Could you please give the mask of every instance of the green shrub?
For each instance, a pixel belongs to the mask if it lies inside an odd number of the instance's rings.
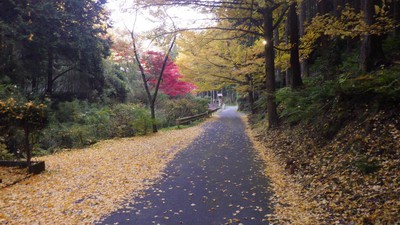
[[[276,96],[277,101],[279,105],[280,116],[290,123],[296,123],[302,120],[307,121],[312,119],[326,107],[330,105],[335,97],[338,91],[336,82],[332,81],[329,81],[322,83],[320,78],[314,78],[310,80],[305,80],[305,88],[300,90],[293,90],[289,88],[283,88],[277,91]]]
[[[86,146],[93,143],[94,138],[90,128],[90,126],[86,125],[78,124],[74,124],[70,127],[69,128],[67,133],[65,134],[69,135],[65,137],[68,137],[72,142],[72,146],[75,147],[81,147]]]
[[[60,102],[53,107],[54,109],[51,113],[48,126],[38,136],[36,145],[38,154],[44,154],[44,150],[51,152],[58,149],[83,147],[100,140],[118,137],[130,137],[136,135],[144,135],[150,132],[152,127],[153,123],[159,123],[165,126],[175,124],[175,119],[179,117],[195,115],[206,111],[208,106],[208,101],[190,96],[172,99],[164,95],[161,104],[157,105],[163,108],[157,110],[157,118],[161,118],[161,122],[151,120],[149,109],[133,104],[119,104],[111,106],[100,106],[98,105],[76,100],[69,102]],[[168,119],[170,124],[166,123]]]
[[[357,105],[369,105],[370,107],[379,108],[380,105],[387,103],[400,101],[400,66],[394,66],[387,69],[383,68],[368,74],[363,75],[359,75],[352,73],[347,73],[343,74],[336,80],[325,80],[321,77],[308,78],[304,80],[304,88],[299,90],[292,90],[289,88],[283,88],[277,91],[276,98],[279,105],[280,116],[290,123],[296,123],[300,121],[308,121],[312,120],[318,115],[325,115],[325,111],[330,110],[330,119],[333,121],[332,126],[327,127],[327,131],[334,127],[337,123],[347,117],[349,111],[354,110]],[[378,106],[375,106],[376,102]]]
[[[149,111],[143,108],[136,108],[134,112],[134,117],[133,126],[136,131],[136,133],[141,135],[145,135],[149,132],[152,127],[152,124],[156,122],[152,120],[150,115]]]
[[[380,97],[378,96],[391,100],[398,101],[400,98],[400,66],[394,66],[388,69],[382,68],[372,73],[358,76],[342,75],[339,81],[341,91],[347,95],[363,95],[367,97],[375,96]]]
[[[135,119],[134,117],[135,109],[133,105],[119,104],[112,108],[111,121],[112,121],[110,129],[112,138],[113,137],[126,137],[133,136],[135,133],[134,125],[133,124]]]
[[[41,148],[50,150],[48,151],[53,151],[59,149],[81,147],[86,146],[95,142],[95,139],[91,131],[90,126],[81,124],[67,123],[63,124],[53,124],[46,129],[42,132],[41,141]]]
[[[166,102],[164,111],[167,124],[168,125],[170,126],[175,124],[175,120],[178,118],[190,116],[206,112],[208,109],[208,99],[196,98],[192,96],[186,96],[184,97],[177,98],[175,99],[171,99]]]
[[[111,118],[112,116],[112,112],[111,108],[107,107],[102,107],[104,108],[94,108],[89,112],[87,114],[84,119],[84,123],[90,126],[91,127],[91,131],[96,139],[104,139],[108,138],[112,136],[112,130],[110,129],[112,122]]]
[[[0,160],[11,160],[13,158],[13,154],[12,154],[8,151],[7,147],[4,143],[4,140],[2,139],[0,139]]]
[[[382,46],[384,51],[387,55],[398,54],[398,53],[400,49],[400,40],[399,35],[394,35],[396,36],[390,36],[384,40],[386,41],[383,42],[383,46]]]
[[[74,100],[75,101],[67,102],[61,102],[56,105],[56,109],[53,112],[54,119],[55,119],[60,123],[72,122],[75,123],[83,123],[84,118],[91,107],[88,103],[84,101]]]

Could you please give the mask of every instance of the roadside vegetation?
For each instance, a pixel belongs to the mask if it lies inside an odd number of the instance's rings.
[[[324,80],[322,59],[316,61],[310,71],[315,75],[304,80],[304,86],[299,89],[281,88],[277,93],[278,109],[281,116],[281,127],[271,130],[265,129],[265,120],[262,113],[253,115],[251,120],[257,136],[267,148],[266,152],[275,155],[290,180],[301,187],[297,192],[303,198],[300,202],[284,192],[280,192],[289,205],[285,206],[285,201],[279,203],[277,221],[285,221],[289,223],[299,223],[299,218],[294,216],[289,219],[284,215],[297,215],[293,213],[306,204],[308,212],[312,212],[312,221],[325,224],[337,223],[366,224],[395,224],[399,222],[398,217],[400,206],[398,198],[400,191],[399,169],[400,161],[400,65],[393,63],[378,68],[368,73],[358,71],[353,52],[346,52],[342,54],[344,60],[334,79]],[[385,53],[398,61],[399,43],[388,38],[385,43],[389,50]]]

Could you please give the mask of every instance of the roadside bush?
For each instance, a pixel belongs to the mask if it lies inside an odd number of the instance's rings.
[[[13,158],[13,155],[10,153],[9,152],[6,145],[4,143],[4,139],[3,141],[0,137],[0,160],[9,160]]]
[[[292,90],[289,88],[283,88],[277,91],[276,97],[279,105],[280,114],[282,118],[285,118],[287,122],[292,123],[296,123],[302,120],[308,121],[312,119],[315,115],[319,114],[325,108],[331,105],[338,91],[338,84],[334,81],[328,81],[320,84],[320,78],[313,78],[310,80],[305,80],[305,88],[300,90]]]
[[[347,75],[343,75],[339,81],[342,92],[348,95],[367,95],[380,96],[387,99],[397,101],[400,99],[400,66],[394,66],[388,69],[382,68],[372,73],[364,75],[356,76]]]
[[[133,136],[137,134],[147,134],[153,122],[151,118],[150,114],[147,109],[145,109],[133,104],[118,104],[111,109],[110,120],[110,127],[111,133],[111,137],[128,137]]]
[[[106,106],[100,107],[95,104],[90,104],[75,100],[76,101],[59,103],[52,112],[50,119],[50,124],[43,131],[38,138],[38,149],[45,149],[51,152],[55,151],[59,149],[70,148],[83,147],[104,139],[119,137],[128,137],[138,135],[147,134],[152,125],[152,121],[148,111],[134,104],[120,104],[113,106]]]
[[[145,135],[151,130],[152,126],[152,124],[156,122],[152,120],[148,110],[139,107],[134,110],[134,117],[133,126],[135,129],[136,133],[141,135]]]
[[[134,123],[135,119],[134,115],[135,111],[135,108],[131,105],[120,104],[113,107],[113,108],[110,120],[112,121],[111,126],[109,129],[111,130],[111,137],[126,137],[133,136],[135,133]]]
[[[87,145],[93,143],[95,139],[91,132],[90,127],[82,124],[67,123],[65,124],[52,124],[43,131],[40,140],[40,148],[49,150],[51,152],[55,151],[59,149],[79,147],[82,147]]]
[[[366,107],[375,111],[380,109],[381,106],[396,104],[400,102],[400,66],[394,66],[386,69],[381,69],[365,75],[349,74],[342,74],[339,79],[335,80],[325,81],[319,77],[305,79],[305,84],[303,89],[295,90],[288,88],[283,88],[277,91],[276,97],[279,104],[279,109],[281,117],[290,124],[294,124],[300,121],[310,122],[316,120],[317,115],[324,115],[325,118],[331,120],[332,124],[327,126],[327,130],[334,128],[333,130],[338,130],[341,125],[340,121],[347,117],[351,111],[361,107]]]
[[[150,132],[153,123],[158,123],[161,127],[175,124],[175,119],[179,117],[189,116],[204,112],[208,109],[207,100],[189,96],[171,99],[169,96],[161,96],[161,101],[157,110],[157,114],[158,121],[152,120],[148,109],[134,104],[120,104],[109,106],[101,106],[83,101],[76,100],[68,102],[57,102],[52,104],[51,110],[48,114],[48,124],[42,131],[31,135],[33,150],[34,155],[41,155],[62,149],[83,147],[96,142],[100,140],[119,137],[130,137],[136,135],[144,135]],[[19,153],[22,148],[21,135],[12,134],[12,130],[8,129],[8,133],[0,136],[0,140],[7,144],[7,151],[1,150],[0,157],[9,157],[4,153],[9,152]]]
[[[110,128],[112,123],[112,110],[111,108],[106,106],[107,107],[99,108],[92,108],[86,115],[84,119],[84,123],[90,126],[91,131],[93,135],[97,139],[105,139],[111,137],[112,131]]]
[[[196,98],[192,96],[187,96],[183,97],[169,100],[165,105],[165,111],[164,109],[165,114],[166,122],[168,126],[174,125],[176,119],[182,117],[191,116],[202,113],[207,112],[208,108],[208,99]]]
[[[57,104],[55,108],[56,108],[53,112],[54,119],[56,119],[58,123],[73,122],[83,122],[82,120],[85,114],[86,109],[88,108],[88,104],[85,102],[77,100],[73,100],[75,101],[67,102],[61,102]]]

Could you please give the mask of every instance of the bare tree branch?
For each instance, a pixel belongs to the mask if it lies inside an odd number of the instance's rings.
[[[154,93],[152,101],[154,105],[154,103],[155,103],[159,88],[162,78],[163,73],[165,69],[167,62],[168,59],[171,51],[174,45],[176,40],[176,36],[174,36],[172,41],[171,42],[170,46],[166,54],[165,55],[164,60],[162,66],[162,68],[159,75],[155,89],[155,93]]]

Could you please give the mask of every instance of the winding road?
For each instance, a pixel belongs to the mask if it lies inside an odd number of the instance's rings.
[[[231,224],[267,224],[266,215],[270,213],[269,209],[271,193],[268,189],[269,181],[263,174],[263,162],[258,159],[256,152],[245,132],[245,127],[235,107],[228,107],[218,114],[217,120],[205,124],[205,132],[188,147],[179,153],[175,159],[166,167],[164,178],[148,190],[142,198],[135,199],[133,203],[103,218],[98,224],[136,224],[140,225],[163,224],[183,224],[198,225]]]

